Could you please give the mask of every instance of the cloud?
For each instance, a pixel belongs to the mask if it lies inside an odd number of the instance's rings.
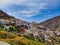
[[[41,14],[41,11],[42,13],[47,13],[50,12],[51,10],[56,9],[56,7],[58,7],[58,5],[60,3],[60,0],[45,0],[45,1],[44,0],[0,0],[0,7],[2,9],[2,8],[5,9],[9,14],[12,14],[12,15],[21,15],[21,16],[30,17],[35,15],[38,15],[40,13]],[[46,12],[42,12],[42,10],[50,10]],[[13,7],[16,6],[16,8],[12,8]],[[18,8],[19,7],[18,11],[16,8]],[[18,7],[16,5],[18,5]],[[21,8],[21,9],[20,9]],[[17,10],[17,11],[16,10]]]
[[[44,0],[0,0],[0,7],[2,7],[2,6],[11,6],[11,5],[26,5],[31,7],[35,7],[41,5],[41,6],[45,4],[51,4],[49,6],[57,6],[60,3],[60,0],[45,0],[45,1]],[[43,4],[42,4],[43,3]],[[42,5],[41,4],[42,4]],[[40,7],[41,8],[41,7]]]
[[[14,5],[21,5],[28,0],[0,0],[0,8],[5,7],[11,6]]]
[[[27,18],[34,16],[36,15],[34,15],[21,15],[24,17],[29,17]]]
[[[0,0],[0,7],[4,7],[9,5],[13,2],[10,0]]]
[[[39,12],[36,12],[39,10],[25,10],[19,11],[21,10],[17,11],[12,11],[14,12],[8,11],[7,13],[14,16],[15,15],[26,17],[36,16],[35,15]]]
[[[45,8],[46,3],[37,3],[36,0],[35,1],[34,0],[33,1],[32,0],[18,0],[16,1],[16,0],[2,0],[2,1],[0,1],[1,3],[0,3],[0,7],[4,7],[5,8],[5,10],[8,10],[7,12],[11,13],[12,15],[15,15],[16,14],[16,11],[19,15],[26,16],[26,17],[30,17],[38,14],[40,9],[42,9]],[[11,8],[10,10],[12,10],[12,8],[10,6],[13,6],[13,5],[19,5],[20,6],[22,5],[23,6],[27,7],[27,9],[25,8],[23,10],[20,11],[20,10],[18,10],[17,11],[15,9],[13,10],[14,12],[12,13],[12,11],[11,12],[9,11],[9,8]],[[39,1],[39,0],[38,0]],[[16,7],[17,8],[17,7]],[[7,8],[8,8],[8,9]],[[28,10],[27,9],[28,9]]]

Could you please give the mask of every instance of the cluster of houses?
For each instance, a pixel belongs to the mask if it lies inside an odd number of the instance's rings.
[[[35,24],[24,21],[23,21],[19,19],[11,19],[7,20],[3,19],[0,19],[0,24],[1,24],[5,27],[3,28],[7,28],[12,24],[14,24],[16,26],[27,27],[28,27],[28,30],[36,30],[36,28]]]
[[[16,25],[14,26],[19,26],[23,27],[24,33],[24,35],[30,36],[29,35],[31,36],[31,33],[34,37],[38,37],[36,36],[41,37],[41,35],[43,35],[46,41],[51,37],[53,37],[55,34],[60,35],[60,32],[56,31],[55,32],[55,33],[47,28],[41,25],[37,25],[39,24],[33,22],[31,23],[26,22],[19,19],[9,19],[11,20],[0,19],[0,25],[1,23],[4,27],[4,29],[9,29],[9,25],[12,24]]]

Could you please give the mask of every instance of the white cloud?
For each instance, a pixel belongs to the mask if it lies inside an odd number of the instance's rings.
[[[15,15],[20,15],[24,17],[25,16],[26,17],[30,17],[35,16],[38,12],[38,10],[24,10],[20,11],[21,10],[12,12],[11,11],[7,12],[9,14],[14,16]]]
[[[0,7],[4,7],[9,5],[13,2],[10,0],[0,0]]]
[[[0,0],[0,7],[4,7],[14,5],[20,5],[27,1],[28,0]]]
[[[51,6],[54,7],[58,4],[59,0],[58,1],[56,0],[44,0],[46,1],[42,0],[0,0],[0,8],[8,9],[9,11],[8,12],[11,14],[14,15],[17,13],[21,15],[22,13],[23,16],[30,17],[38,14],[38,12],[39,14],[41,10],[45,10],[51,8]],[[21,10],[16,11],[16,9],[13,13],[12,11],[10,12],[9,12],[11,10],[8,8],[14,5],[18,5],[27,6],[28,10],[27,11],[24,7],[24,10],[20,11]],[[52,5],[49,5],[50,4]]]
[[[21,16],[29,17],[36,16],[34,15],[23,15]]]
[[[27,17],[31,17],[37,15],[39,13],[40,13],[41,8],[42,9],[46,9],[45,5],[48,5],[46,3],[42,3],[38,4],[34,3],[28,3],[25,5],[32,7],[28,9],[30,10],[24,10],[20,11],[20,14]]]
[[[19,9],[18,11],[14,11],[14,15],[17,12],[17,13],[21,14],[27,17],[30,17],[37,14],[39,12],[40,9],[44,8],[46,4],[46,3],[40,3],[38,4],[38,3],[36,3],[37,0],[34,0],[32,1],[32,0],[0,0],[0,8],[5,8],[7,10],[7,8],[9,8],[10,6],[12,6],[12,5],[22,5],[23,7],[24,5],[27,6],[27,7],[29,10],[22,10],[21,12]],[[12,12],[10,12],[12,14]],[[39,0],[38,0],[39,1]]]

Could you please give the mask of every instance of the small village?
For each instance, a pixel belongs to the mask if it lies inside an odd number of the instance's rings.
[[[8,20],[0,19],[0,26],[3,26],[1,27],[5,29],[5,30],[10,32],[19,36],[21,36],[25,35],[29,37],[34,37],[36,41],[37,40],[41,40],[40,41],[45,43],[48,42],[52,42],[52,39],[50,38],[56,38],[54,37],[58,38],[59,36],[59,40],[60,39],[59,35],[60,37],[60,32],[56,31],[52,31],[48,28],[43,26],[44,25],[40,25],[36,23],[33,23],[35,22],[30,23],[17,19],[12,19]],[[47,42],[42,41],[43,39]],[[16,28],[17,28],[17,29],[16,30]]]

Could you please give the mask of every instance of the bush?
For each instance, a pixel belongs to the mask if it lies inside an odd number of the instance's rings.
[[[15,27],[11,26],[9,28],[9,32],[11,32],[16,31]]]
[[[0,28],[4,28],[5,27],[0,24]]]
[[[0,38],[4,38],[2,39],[9,38],[15,38],[15,35],[5,31],[0,31]]]
[[[35,40],[35,38],[33,37],[28,36],[24,35],[24,37],[31,40]]]
[[[23,45],[27,45],[24,43],[20,44]]]
[[[14,45],[14,43],[13,42],[9,42],[10,45]]]

